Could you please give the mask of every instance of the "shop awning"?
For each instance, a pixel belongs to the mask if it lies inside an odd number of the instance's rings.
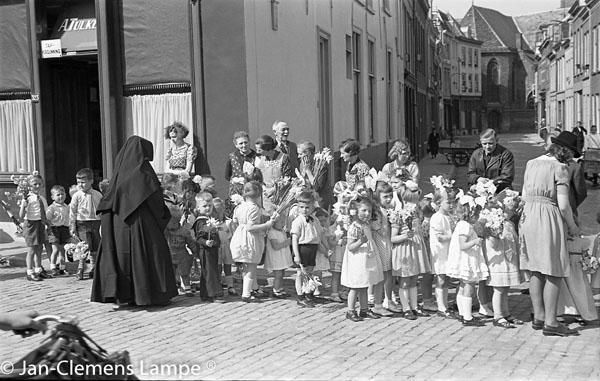
[[[93,54],[97,54],[97,40],[96,27],[95,6],[93,0],[70,1],[62,13],[58,17],[52,33],[51,38],[55,40],[60,40],[60,45],[63,56],[67,55]]]

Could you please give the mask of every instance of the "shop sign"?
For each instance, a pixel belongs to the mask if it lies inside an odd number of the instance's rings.
[[[60,39],[53,39],[49,40],[42,40],[41,43],[42,58],[56,58],[62,56],[62,48]]]
[[[80,18],[65,18],[58,29],[58,32],[64,32],[84,30],[96,30],[96,19],[94,18],[78,19]]]

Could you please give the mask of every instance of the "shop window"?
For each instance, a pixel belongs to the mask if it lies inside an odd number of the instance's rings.
[[[21,171],[30,172],[35,170],[35,134],[32,116],[32,105],[31,100],[20,100],[14,100],[0,101],[0,143],[0,173],[23,172]]]

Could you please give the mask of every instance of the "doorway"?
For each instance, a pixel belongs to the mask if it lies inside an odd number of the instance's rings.
[[[98,68],[97,55],[93,55],[41,60],[40,65],[41,95],[44,144],[44,157],[46,164],[46,180],[48,185],[60,184],[67,187],[75,182],[75,174],[79,169],[87,167],[93,169],[96,185],[98,180],[102,178],[102,148],[98,85]]]
[[[331,147],[332,142],[331,131],[331,94],[330,63],[330,57],[329,36],[325,33],[319,30],[319,56],[318,69],[319,91],[318,105],[319,111],[320,143],[322,147]]]
[[[497,131],[500,131],[501,121],[501,114],[497,111],[491,111],[488,115],[488,127]]]

